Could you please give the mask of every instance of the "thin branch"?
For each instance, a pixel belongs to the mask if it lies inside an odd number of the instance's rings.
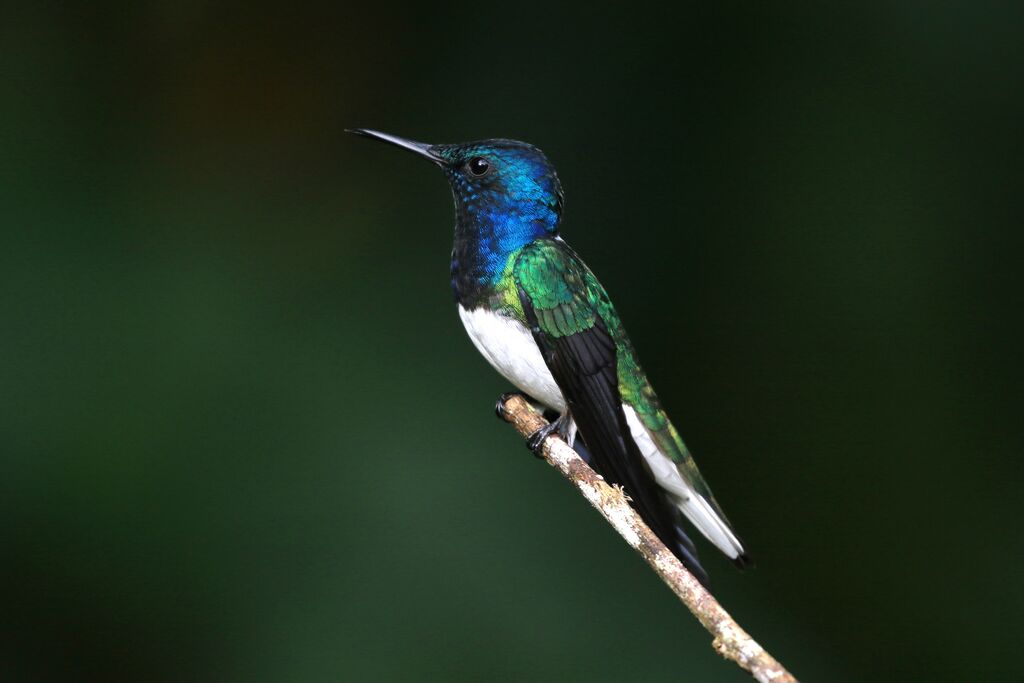
[[[621,489],[608,484],[586,464],[567,443],[555,434],[544,441],[543,454],[547,461],[561,472],[605,518],[632,548],[636,550],[713,637],[712,647],[722,656],[733,661],[761,683],[796,683],[796,679],[776,660],[746,633],[653,533],[628,503],[628,499]],[[543,417],[520,395],[512,395],[504,401],[502,416],[525,438],[547,424]]]

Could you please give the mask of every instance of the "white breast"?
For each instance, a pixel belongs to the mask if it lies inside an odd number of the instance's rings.
[[[560,413],[565,413],[566,406],[564,398],[546,365],[529,329],[516,319],[495,313],[485,308],[469,310],[459,305],[459,314],[470,338],[478,350],[500,374],[525,393]]]

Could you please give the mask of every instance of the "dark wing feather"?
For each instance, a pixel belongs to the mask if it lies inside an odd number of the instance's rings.
[[[555,242],[547,241],[519,257],[530,259],[521,272],[517,267],[517,288],[524,315],[547,365],[565,397],[570,411],[589,452],[589,461],[608,482],[622,486],[631,499],[633,506],[652,530],[703,583],[708,577],[698,560],[693,544],[681,528],[681,515],[653,479],[630,433],[618,388],[616,345],[602,319],[590,305],[587,293],[577,290],[583,281],[572,269],[579,268],[572,256]]]

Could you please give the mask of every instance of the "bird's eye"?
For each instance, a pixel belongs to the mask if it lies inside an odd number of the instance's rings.
[[[485,159],[481,157],[474,157],[468,162],[467,167],[469,171],[473,176],[480,177],[484,176],[490,169],[490,163]]]

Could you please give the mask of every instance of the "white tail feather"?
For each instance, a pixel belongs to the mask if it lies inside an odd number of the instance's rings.
[[[659,485],[667,493],[690,522],[710,541],[731,559],[735,559],[744,553],[742,545],[726,523],[704,497],[694,491],[681,474],[673,461],[659,450],[652,437],[631,406],[623,404],[624,412],[632,435],[652,474]]]

